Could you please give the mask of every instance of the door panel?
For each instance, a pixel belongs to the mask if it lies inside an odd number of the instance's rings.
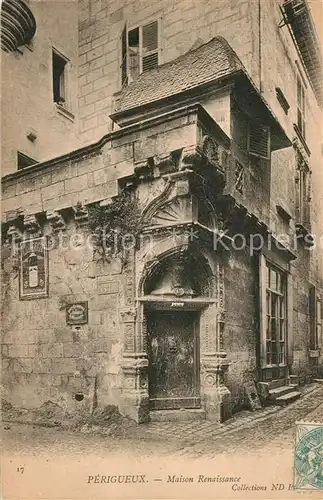
[[[199,386],[198,382],[199,372],[197,350],[197,335],[198,313],[190,311],[173,312],[155,311],[150,313],[147,319],[149,342],[149,385],[150,407],[155,408],[190,408],[199,407],[200,403],[199,396]]]

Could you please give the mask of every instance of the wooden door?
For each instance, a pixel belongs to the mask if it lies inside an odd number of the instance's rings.
[[[198,313],[191,311],[172,312],[168,311],[152,311],[148,316],[147,320],[149,344],[149,386],[150,408],[157,409],[196,408],[200,407],[199,386],[198,341]]]

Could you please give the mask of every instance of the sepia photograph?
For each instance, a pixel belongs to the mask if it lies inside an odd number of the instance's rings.
[[[3,500],[203,500],[320,499],[323,490],[323,0],[1,0],[1,412],[1,492]]]

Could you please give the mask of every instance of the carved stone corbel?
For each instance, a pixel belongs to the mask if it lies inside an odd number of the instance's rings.
[[[74,212],[74,218],[77,225],[81,227],[88,224],[88,212],[87,208],[80,205],[75,205],[77,206],[72,207]]]
[[[213,164],[218,165],[219,161],[219,147],[215,140],[210,136],[208,135],[204,135],[202,139],[201,147],[203,153],[206,157],[209,162]]]
[[[19,243],[22,239],[23,235],[22,231],[18,228],[16,224],[13,222],[14,223],[10,223],[7,232],[7,242],[12,243],[10,242],[14,242]]]
[[[62,216],[59,212],[55,211],[48,211],[47,210],[46,215],[47,220],[50,224],[54,233],[65,230],[66,229],[66,225],[64,220]]]
[[[190,169],[195,166],[200,157],[195,145],[193,146],[189,146],[184,148],[181,155],[179,165],[179,170],[184,170],[188,168]]]
[[[39,223],[35,215],[26,215],[25,214],[23,223],[24,225],[24,230],[28,233],[33,236],[39,236],[41,233],[41,228]]]
[[[139,162],[135,163],[134,170],[137,178],[141,181],[148,181],[153,179],[154,177],[154,172],[153,165],[150,164],[148,160],[146,160]]]
[[[171,153],[163,153],[165,154],[156,155],[153,157],[155,169],[159,171],[154,174],[158,173],[159,175],[163,175],[172,171],[175,169],[175,164],[173,160],[172,155]]]

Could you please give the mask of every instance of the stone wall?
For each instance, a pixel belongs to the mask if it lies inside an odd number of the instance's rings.
[[[113,127],[109,115],[112,111],[113,101],[113,94],[121,89],[121,35],[126,22],[130,28],[152,20],[161,19],[162,63],[166,63],[188,51],[199,37],[205,42],[214,36],[221,35],[225,37],[242,60],[250,73],[254,75],[256,70],[257,54],[252,38],[254,22],[250,6],[254,0],[246,0],[235,2],[224,0],[211,1],[207,0],[182,0],[175,3],[170,0],[135,1],[111,2],[107,3],[101,0],[79,0],[79,93],[80,127],[81,139],[86,143],[101,136]]]
[[[242,408],[244,403],[244,389],[243,385],[248,381],[253,380],[257,380],[258,376],[257,369],[258,327],[257,316],[257,280],[256,263],[255,259],[250,257],[244,250],[234,252],[227,256],[227,261],[225,269],[226,309],[226,320],[224,332],[224,348],[228,355],[230,363],[226,379],[227,385],[231,393],[233,412]]]
[[[49,294],[47,298],[28,300],[19,300],[19,279],[14,244],[4,245],[3,284],[5,288],[3,304],[4,314],[2,345],[4,397],[16,405],[28,408],[36,407],[47,400],[53,400],[65,408],[88,411],[97,399],[102,404],[118,404],[120,388],[120,361],[122,346],[118,310],[122,302],[121,271],[120,261],[116,260],[110,263],[93,262],[93,249],[86,242],[89,235],[88,230],[78,227],[72,219],[67,224],[63,232],[56,233],[49,223],[44,224],[42,234],[49,236]],[[68,325],[66,319],[66,305],[84,301],[88,302],[89,315],[87,323],[79,326]],[[74,399],[75,393],[82,393],[85,397],[80,403]]]
[[[2,108],[1,127],[2,131],[1,152],[1,170],[3,175],[17,171],[17,151],[23,153],[36,161],[44,161],[68,152],[79,146],[78,137],[78,104],[77,100],[78,88],[77,78],[78,70],[78,59],[77,16],[78,2],[74,0],[56,2],[52,1],[47,2],[29,1],[29,7],[35,17],[37,26],[35,36],[28,47],[24,46],[14,53],[8,53],[2,52],[2,65],[1,82]],[[53,101],[52,76],[52,47],[58,50],[70,61],[67,75],[68,109],[74,116],[74,118],[59,111]],[[37,134],[37,139],[33,142],[26,137],[32,131]]]

